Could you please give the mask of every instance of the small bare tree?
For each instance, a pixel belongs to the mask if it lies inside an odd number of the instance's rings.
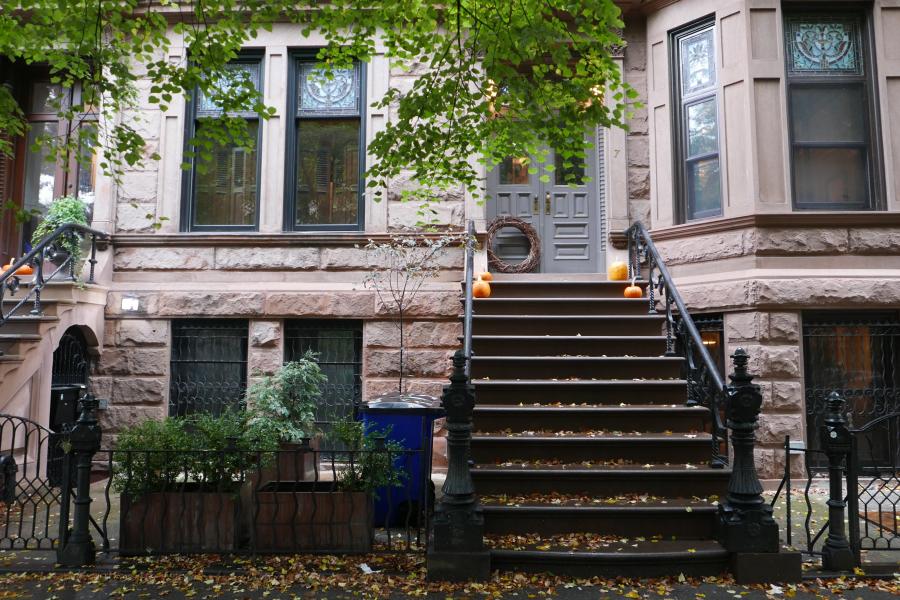
[[[372,270],[364,279],[365,287],[374,290],[383,305],[392,309],[395,315],[394,322],[399,331],[398,393],[403,393],[406,358],[405,320],[407,312],[426,280],[438,278],[441,268],[441,258],[449,248],[464,245],[466,234],[451,232],[438,237],[413,234],[395,234],[386,242],[370,241],[365,247]]]

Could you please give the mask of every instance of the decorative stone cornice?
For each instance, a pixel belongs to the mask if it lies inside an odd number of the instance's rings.
[[[864,212],[802,212],[771,214],[758,214],[702,221],[650,230],[654,242],[674,240],[749,228],[785,228],[866,227],[877,228],[900,227],[900,212],[874,211]],[[616,230],[609,233],[610,242],[616,249],[624,249],[627,244],[624,230]]]

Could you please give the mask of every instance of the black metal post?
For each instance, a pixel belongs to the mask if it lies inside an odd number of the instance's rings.
[[[91,252],[89,262],[90,266],[89,271],[88,283],[94,283],[95,277],[95,266],[97,262],[96,257],[97,242],[97,238],[96,234],[91,234]]]
[[[764,500],[761,494],[763,490],[756,471],[754,455],[755,437],[762,400],[759,386],[752,383],[753,377],[748,372],[747,365],[749,357],[744,349],[738,348],[732,356],[734,368],[727,391],[727,426],[730,430],[734,456],[732,473],[728,485],[726,498],[719,508],[719,540],[728,551],[738,553],[774,553],[779,551],[778,526],[772,516],[772,508]]]
[[[434,580],[484,580],[490,577],[490,554],[483,546],[484,518],[476,496],[468,461],[472,429],[472,415],[475,401],[473,388],[466,374],[466,355],[458,350],[453,357],[453,371],[450,377],[451,384],[444,387],[442,402],[446,415],[448,434],[448,473],[442,489],[443,495],[435,511],[427,558],[428,578]]]
[[[857,564],[845,533],[845,510],[846,504],[844,500],[843,481],[844,462],[851,449],[851,436],[845,414],[845,400],[836,392],[832,392],[827,399],[827,410],[824,422],[820,431],[820,442],[828,458],[829,464],[829,498],[827,502],[829,509],[828,535],[822,551],[823,568],[830,571],[843,571],[852,569]]]
[[[82,566],[92,564],[95,559],[96,549],[89,531],[90,519],[90,507],[92,500],[90,496],[90,475],[93,456],[100,448],[101,430],[97,422],[95,412],[99,402],[89,393],[81,401],[81,415],[68,436],[69,452],[75,459],[76,471],[76,495],[71,533],[67,533],[60,541],[60,546],[57,552],[57,562],[65,566]],[[63,523],[61,527],[66,527],[67,523]]]

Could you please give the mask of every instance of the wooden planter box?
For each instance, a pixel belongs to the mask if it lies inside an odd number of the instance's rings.
[[[262,468],[259,473],[259,481],[263,484],[275,481],[316,481],[316,463],[317,452],[300,452],[301,444],[296,443],[281,442],[276,463]],[[319,450],[320,438],[313,438],[310,442],[311,450]],[[257,473],[253,473],[250,477],[255,477]]]
[[[239,502],[237,493],[204,491],[194,486],[185,486],[184,490],[164,492],[152,492],[133,499],[127,492],[122,494],[120,500],[120,555],[204,552],[227,552],[235,549],[236,527],[238,520]]]
[[[361,553],[370,552],[373,541],[373,497],[365,492],[343,492],[335,490],[332,482],[270,482],[254,494],[253,536],[252,541],[255,550],[263,552],[293,552],[316,551]]]

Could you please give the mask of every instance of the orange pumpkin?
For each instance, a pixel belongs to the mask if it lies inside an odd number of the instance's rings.
[[[633,278],[630,285],[624,289],[624,298],[643,298],[643,291],[641,287],[635,285],[635,280]]]
[[[484,281],[489,282],[493,281],[493,277],[491,273],[489,272],[482,272],[484,273],[479,273],[477,278]]]
[[[25,264],[20,267],[16,270],[15,275],[33,275],[34,269],[29,265]],[[13,260],[10,263],[3,265],[0,271],[5,271],[11,268],[13,264]]]
[[[628,267],[623,261],[615,261],[608,266],[608,279],[612,281],[623,281],[628,279]]]
[[[491,289],[489,283],[479,278],[473,285],[473,297],[478,298],[486,298],[490,297],[491,293]]]

